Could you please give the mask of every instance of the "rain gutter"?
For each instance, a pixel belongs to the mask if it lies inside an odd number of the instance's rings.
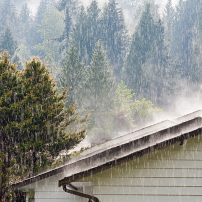
[[[68,185],[71,183],[79,180],[83,178],[91,176],[97,173],[99,173],[112,168],[114,167],[130,161],[138,158],[144,156],[144,155],[164,148],[177,143],[179,142],[181,146],[182,145],[183,145],[184,140],[186,140],[199,135],[202,134],[202,127],[199,126],[197,129],[188,132],[182,133],[169,139],[158,141],[160,142],[149,143],[148,146],[142,149],[118,158],[116,158],[112,160],[102,164],[98,166],[91,167],[91,168],[74,174],[68,177],[65,177],[57,182],[59,187],[66,185]],[[125,145],[125,146],[129,148],[134,146],[133,142],[131,142]],[[121,148],[115,148],[114,154],[116,152],[118,153],[120,149]],[[143,137],[148,139],[147,141],[149,142],[149,138],[147,137]],[[164,135],[159,133],[158,135],[160,136]],[[201,122],[202,120],[200,117],[199,121]]]
[[[63,190],[68,193],[71,194],[85,198],[89,199],[89,202],[91,202],[93,200],[95,202],[100,202],[98,198],[87,194],[82,193],[77,191],[78,189],[70,183],[68,184],[67,185],[68,186],[73,189],[75,190],[73,190],[67,189],[66,185],[65,185],[63,185]]]

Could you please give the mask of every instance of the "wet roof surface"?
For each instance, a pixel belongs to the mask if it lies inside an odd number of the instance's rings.
[[[49,177],[63,172],[66,177],[60,181],[60,186],[65,182],[75,181],[84,176],[88,176],[90,174],[100,172],[104,168],[108,169],[108,165],[112,166],[112,164],[116,165],[125,161],[125,159],[130,160],[143,155],[146,153],[162,148],[168,144],[179,142],[181,141],[181,136],[184,135],[183,138],[187,139],[192,137],[201,133],[202,123],[202,111],[200,110],[181,117],[172,121],[167,120],[158,123],[138,130],[96,146],[89,149],[85,151],[77,158],[63,166],[46,172],[10,186],[11,188],[16,189],[20,188],[27,185]]]

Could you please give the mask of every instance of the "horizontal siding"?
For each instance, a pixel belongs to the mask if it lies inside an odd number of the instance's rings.
[[[201,202],[202,200],[202,196],[166,196],[168,195],[164,196],[148,195],[143,196],[135,195],[121,195],[118,194],[114,195],[94,195],[99,198],[100,202],[141,202],[139,201],[144,202]]]
[[[141,186],[148,187],[156,187],[160,186],[161,187],[165,186],[169,187],[178,186],[185,186],[189,187],[200,186],[202,185],[202,178],[177,178],[177,181],[176,178],[153,178],[155,177],[145,178],[141,177],[139,178],[102,178],[98,181],[97,182],[97,186],[128,186],[128,187],[132,186],[143,187]]]
[[[81,197],[76,196],[65,192],[63,191],[62,187],[58,187],[58,177],[57,179],[54,175],[53,177],[51,177],[41,181],[35,189],[35,202],[48,202],[46,201],[53,202],[57,202],[55,201],[64,202],[83,202],[81,198]]]
[[[118,193],[120,195],[135,195],[133,194],[140,195],[159,195],[157,194],[164,195],[173,195],[177,196],[181,195],[186,196],[194,195],[198,195],[202,196],[202,187],[145,187],[119,186],[96,186],[93,191],[94,195],[114,195]]]
[[[196,137],[184,142],[182,147],[178,143],[167,148],[145,155],[142,157],[113,168],[83,179],[83,181],[92,181],[94,186],[93,189],[93,194],[99,198],[101,202],[132,202],[136,201],[141,202],[181,202],[195,201],[194,202],[202,201],[202,144],[201,137]]]
[[[133,166],[136,168],[142,169],[149,168],[191,168],[202,169],[202,160],[197,160],[197,161],[193,159],[192,160],[188,159],[188,160],[181,159],[177,160],[178,159],[172,160],[168,159],[166,160],[151,160],[147,162],[146,161],[142,164],[137,164]]]
[[[185,177],[192,178],[198,178],[198,177],[202,178],[202,169],[180,169],[176,168],[172,169],[163,169],[159,168],[155,169],[136,169],[134,170],[129,168],[126,173],[126,170],[116,170],[117,173],[111,173],[111,175],[107,173],[108,174],[103,174],[103,176],[101,177],[108,178],[112,178],[117,177],[121,178],[121,177],[125,178],[129,178],[138,177],[138,178],[143,177],[160,177],[165,178],[163,177],[170,178],[181,178]]]
[[[59,192],[52,192],[49,191],[45,192],[35,192],[35,199],[41,199],[45,197],[46,198],[56,199],[59,198],[71,199],[75,199],[75,196],[73,195],[71,195],[63,191]]]

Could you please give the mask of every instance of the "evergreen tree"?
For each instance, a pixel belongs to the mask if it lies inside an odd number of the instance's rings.
[[[142,64],[146,62],[147,56],[151,51],[154,46],[154,20],[151,13],[151,8],[149,4],[148,3],[145,9],[145,10],[142,14],[138,27],[133,36],[129,53],[126,59],[126,65],[124,70],[125,76],[125,81],[128,87],[132,88],[138,95],[141,94],[140,90],[144,88],[144,84],[143,71],[141,67]]]
[[[17,47],[17,43],[14,39],[12,35],[12,33],[9,27],[7,27],[1,39],[0,46],[1,50],[3,50],[4,52],[4,50],[8,51],[11,56],[13,55]]]
[[[102,26],[101,24],[102,30],[102,40],[104,44],[104,49],[107,50],[107,57],[110,61],[110,64],[112,67],[117,80],[120,80],[120,76],[123,65],[126,52],[128,45],[128,37],[123,15],[122,10],[117,8],[117,3],[116,5],[115,0],[111,0],[104,9],[102,16]]]
[[[174,14],[174,9],[172,5],[172,1],[170,0],[168,0],[168,1],[165,8],[164,15],[165,31],[165,38],[168,44],[172,42],[171,41],[173,38],[173,30],[174,16],[175,12]],[[170,49],[169,52],[170,54]]]
[[[22,7],[19,18],[20,28],[20,42],[23,43],[24,43],[24,45],[30,46],[29,42],[30,38],[30,26],[31,22],[30,11],[27,5],[28,4],[24,4]]]
[[[176,9],[175,19],[173,25],[173,37],[171,43],[171,56],[173,59],[181,62],[181,66],[180,70],[182,78],[184,78],[188,80],[191,73],[192,58],[193,53],[192,51],[193,29],[196,22],[198,10],[200,3],[201,5],[200,0],[189,0],[185,1],[180,1]]]
[[[98,7],[98,5],[97,1],[93,0],[90,5],[87,9],[87,38],[86,45],[87,53],[89,57],[89,61],[91,61],[93,53],[94,48],[96,44],[101,38],[101,24],[100,15],[101,11]]]
[[[56,82],[54,82],[46,67],[38,60],[34,59],[26,64],[26,68],[20,73],[16,71],[16,67],[9,62],[9,56],[5,54],[1,56],[0,65],[1,71],[0,78],[1,82],[0,91],[0,113],[0,123],[1,127],[0,136],[0,169],[2,170],[0,183],[1,195],[2,201],[5,197],[5,188],[8,184],[8,179],[11,168],[15,174],[17,172],[23,172],[25,176],[27,170],[31,176],[39,171],[50,166],[61,150],[73,148],[71,147],[80,142],[85,136],[86,129],[83,124],[88,117],[76,116],[75,111],[75,107],[73,104],[64,110],[65,104],[67,89],[60,94],[58,93],[60,89],[56,88]]]
[[[39,27],[40,26],[44,16],[45,11],[48,9],[48,4],[47,0],[41,0],[38,8],[36,14],[34,21],[31,25],[30,30],[31,35],[29,36],[31,37],[30,40],[30,45],[32,49],[31,50],[32,55],[41,55],[43,54],[42,51],[40,51],[33,48],[38,44],[43,42],[43,39],[38,31]]]
[[[84,7],[81,7],[81,11],[78,17],[72,36],[73,43],[74,43],[77,49],[80,53],[80,60],[84,61],[85,65],[89,65],[92,57],[94,48],[96,43],[101,39],[101,35],[100,30],[101,32],[100,26],[101,28],[100,14],[101,10],[98,8],[98,4],[97,1],[93,0],[90,5],[87,9],[87,13]]]
[[[70,37],[70,33],[72,29],[72,20],[70,15],[70,11],[69,8],[66,8],[65,11],[65,22],[64,20],[65,24],[64,39],[66,39],[68,41]]]
[[[124,71],[124,79],[126,84],[137,93],[137,98],[141,99],[144,98],[151,99],[154,103],[163,104],[163,97],[168,95],[169,90],[168,88],[169,76],[171,76],[172,66],[168,68],[169,60],[167,50],[164,44],[164,29],[161,20],[155,21],[151,11],[151,7],[150,4],[147,4],[144,11],[142,15],[138,26],[134,34],[129,52],[129,53],[126,59],[126,63]]]
[[[86,87],[86,98],[89,108],[94,110],[95,114],[96,113],[100,111],[105,110],[104,107],[109,108],[110,106],[109,100],[113,89],[114,83],[112,75],[112,71],[110,71],[109,65],[107,60],[106,59],[106,53],[100,43],[99,41],[95,46],[92,61],[88,67],[87,72],[88,78],[87,76]]]
[[[79,55],[80,54],[76,53],[76,49],[74,45],[72,45],[68,53],[67,54],[67,59],[63,67],[62,68],[62,73],[60,78],[61,84],[64,87],[68,87],[70,88],[68,92],[69,98],[68,96],[69,103],[67,103],[68,105],[72,103],[73,102],[80,103],[81,105],[81,101],[83,93],[82,92],[85,85],[85,73],[86,69],[84,67],[83,63],[79,61]]]
[[[82,5],[81,10],[77,18],[77,24],[76,22],[74,29],[73,27],[72,41],[76,48],[79,53],[80,59],[80,61],[82,61],[86,64],[90,63],[89,62],[89,56],[87,54],[86,44],[87,38],[87,21],[86,23],[87,15],[84,6],[83,7]]]
[[[0,55],[0,79],[1,83],[0,88],[0,143],[0,171],[1,169],[0,176],[0,198],[3,202],[6,196],[5,193],[5,187],[7,187],[12,166],[14,165],[16,160],[15,158],[16,150],[18,150],[19,144],[24,142],[23,137],[21,137],[21,127],[26,119],[25,117],[23,120],[23,113],[21,107],[23,104],[23,83],[20,77],[20,73],[16,70],[16,66],[11,64],[9,61],[9,56],[6,52],[2,55]]]
[[[5,30],[8,25],[11,29],[13,33],[15,38],[17,37],[17,34],[19,30],[16,11],[15,7],[11,2],[11,0],[3,0],[1,9],[0,10],[0,28],[1,26],[0,30],[2,30],[1,35]]]
[[[90,124],[89,138],[91,139],[92,144],[98,144],[104,141],[111,139],[112,127],[111,118],[112,120],[111,111],[112,107],[113,109],[114,81],[113,77],[113,72],[110,70],[108,61],[106,59],[106,51],[104,51],[99,41],[95,47],[91,63],[87,68],[87,78],[85,88],[83,89],[84,93],[84,97],[83,104],[87,109],[92,110],[91,117],[92,118]]]
[[[45,65],[40,62],[33,59],[32,61],[27,63],[24,71],[23,76],[25,80],[25,93],[27,101],[29,105],[27,109],[25,116],[28,116],[30,121],[25,122],[25,128],[29,128],[29,132],[26,137],[27,141],[26,145],[24,145],[20,150],[29,149],[26,151],[32,151],[33,168],[35,172],[41,167],[45,167],[48,162],[48,158],[53,159],[58,156],[60,151],[65,149],[69,149],[73,146],[81,141],[85,136],[85,128],[79,129],[76,125],[74,131],[70,131],[67,134],[66,128],[73,122],[79,121],[79,118],[77,116],[73,116],[75,113],[75,107],[73,104],[68,106],[70,107],[65,110],[64,111],[67,89],[63,91],[61,95],[57,93],[60,91],[56,86],[56,82],[54,82]],[[44,159],[44,162],[40,163],[40,159]]]
[[[197,14],[197,20],[194,27],[193,34],[192,45],[193,49],[192,60],[192,65],[190,70],[189,81],[188,81],[191,86],[191,87],[196,86],[198,90],[201,83],[202,71],[201,66],[202,68],[202,62],[201,58],[202,50],[201,46],[202,42],[202,36],[201,38],[202,30],[202,5],[200,5]]]
[[[68,42],[70,38],[72,30],[73,30],[73,26],[75,23],[78,10],[78,2],[74,0],[62,0],[58,3],[57,7],[59,11],[64,11],[65,15],[65,17],[64,21],[65,27],[63,35],[59,38],[60,41],[65,40],[65,47],[68,47]]]
[[[10,22],[13,10],[12,9],[13,5],[11,4],[11,0],[4,0],[2,5],[1,14],[1,25],[3,28],[4,30],[8,24],[9,26],[10,24]]]
[[[50,7],[45,11],[43,19],[40,25],[39,26],[38,31],[40,34],[44,42],[37,44],[34,48],[42,53],[39,55],[44,58],[46,60],[51,60],[55,62],[56,64],[60,59],[60,54],[59,49],[60,51],[60,45],[57,41],[58,37],[63,33],[64,27],[62,13],[58,11],[55,7]]]

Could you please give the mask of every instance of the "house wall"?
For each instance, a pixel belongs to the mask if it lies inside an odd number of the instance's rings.
[[[58,179],[64,178],[63,174],[58,174],[56,175],[37,182],[29,185],[22,188],[21,191],[26,192],[26,202],[76,202],[88,202],[88,200],[86,199],[81,198],[81,197],[70,194],[63,191],[62,187],[58,187]],[[81,192],[92,195],[93,193],[93,183],[91,182],[75,182],[71,184],[78,188],[78,191]]]
[[[35,202],[57,202],[55,201],[62,202],[81,202],[80,198],[74,196],[63,191],[62,187],[59,188],[58,185],[58,178],[57,176],[53,176],[53,177],[48,178],[45,180],[41,181],[35,189]]]
[[[29,185],[20,189],[25,192],[26,192],[26,202],[71,202],[83,202],[82,198],[73,195],[65,192],[63,191],[62,187],[58,187],[58,179],[62,178],[63,176],[62,174],[58,174],[58,175],[53,176],[37,182]],[[80,188],[79,191],[83,192],[83,184],[79,183],[77,183],[76,187]],[[89,185],[87,183],[87,186],[86,191],[89,186]]]
[[[202,137],[199,136],[184,142],[183,146],[180,146],[179,143],[155,152],[121,165],[83,179],[80,181],[93,182],[93,195],[99,198],[101,202],[132,202],[136,201],[141,202],[188,202],[192,201],[197,202],[202,201]]]

